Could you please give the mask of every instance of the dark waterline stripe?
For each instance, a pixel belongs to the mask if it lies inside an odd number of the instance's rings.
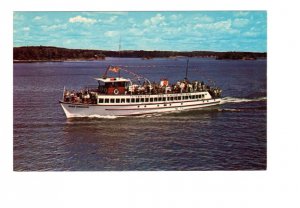
[[[192,105],[180,106],[170,106],[154,108],[139,108],[135,109],[137,108],[133,109],[104,109],[109,111],[120,110],[142,110],[155,109],[159,109],[172,108],[176,108],[180,107],[185,108],[183,107],[198,106],[212,104],[217,104],[221,102],[220,101],[208,103],[196,104]]]

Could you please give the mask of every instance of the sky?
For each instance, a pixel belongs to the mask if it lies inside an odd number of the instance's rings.
[[[51,46],[82,49],[119,50],[119,44],[122,50],[158,50],[181,51],[236,51],[267,52],[267,11],[209,11],[163,12],[157,12],[14,12],[14,26],[13,35],[14,47],[23,46]]]

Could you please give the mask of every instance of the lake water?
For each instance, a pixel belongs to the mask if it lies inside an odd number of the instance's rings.
[[[223,104],[218,107],[207,109],[134,117],[98,118],[88,118],[66,119],[62,109],[58,102],[62,95],[64,87],[78,89],[82,86],[97,84],[93,78],[102,75],[108,65],[122,65],[123,67],[157,82],[162,78],[167,78],[172,82],[183,79],[185,75],[186,59],[159,59],[145,60],[130,58],[109,58],[104,61],[80,62],[15,63],[13,72],[14,80],[13,97],[14,134],[13,151],[15,171],[103,171],[112,170],[116,171],[125,170],[266,170],[267,154],[266,120],[267,108],[266,72],[267,60],[244,61],[220,60],[197,58],[189,58],[189,80],[202,80],[206,82],[212,80],[223,89]]]

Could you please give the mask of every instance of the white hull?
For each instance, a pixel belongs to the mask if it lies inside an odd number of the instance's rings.
[[[65,113],[67,118],[76,117],[95,117],[99,116],[103,117],[110,116],[125,116],[138,115],[158,113],[167,112],[173,112],[191,109],[203,108],[220,104],[221,98],[215,99],[201,99],[185,101],[184,100],[180,101],[169,101],[153,103],[140,103],[130,104],[126,103],[110,104],[81,104],[61,102],[61,105]]]

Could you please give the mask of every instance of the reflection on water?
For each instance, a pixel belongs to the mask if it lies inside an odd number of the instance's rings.
[[[185,151],[182,147],[186,146],[186,142],[191,144],[196,142],[193,138],[188,136],[190,131],[193,131],[193,124],[200,128],[205,128],[206,125],[210,125],[212,118],[217,115],[216,111],[212,112],[202,111],[191,111],[161,115],[148,116],[147,118],[139,117],[125,117],[112,119],[90,118],[78,118],[68,119],[63,129],[65,133],[63,139],[65,143],[65,152],[69,153],[70,162],[73,163],[74,169],[89,170],[95,169],[110,170],[143,170],[147,169],[152,170],[160,170],[167,165],[171,169],[175,168],[184,158]],[[182,132],[181,127],[182,123],[186,123],[186,132]],[[188,153],[193,155],[193,150]],[[177,157],[181,154],[181,160]],[[172,152],[175,146],[176,151]],[[171,168],[174,163],[175,167]],[[198,119],[201,115],[201,120]]]

